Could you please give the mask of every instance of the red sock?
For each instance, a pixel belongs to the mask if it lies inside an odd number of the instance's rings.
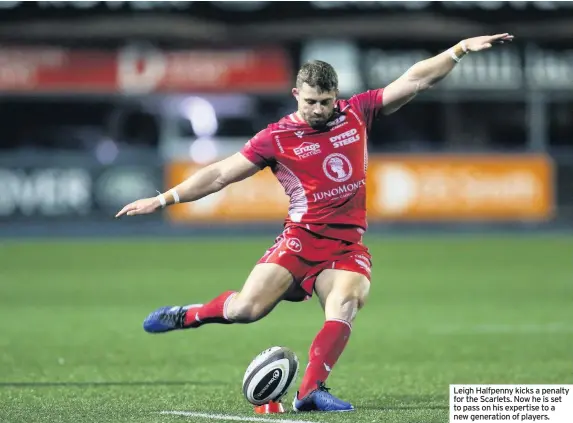
[[[207,323],[231,324],[233,322],[227,319],[225,310],[227,301],[237,293],[234,291],[227,291],[202,306],[189,308],[186,313],[184,325],[189,326],[197,327]]]
[[[300,386],[298,398],[303,398],[318,387],[318,382],[325,382],[337,361],[347,344],[351,331],[351,327],[348,322],[340,320],[327,320],[322,328],[315,338],[310,348],[309,355],[309,363],[307,367]]]

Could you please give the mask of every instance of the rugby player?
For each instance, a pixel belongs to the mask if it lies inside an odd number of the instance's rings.
[[[203,168],[178,185],[156,197],[141,199],[125,206],[115,217],[148,214],[173,204],[195,201],[253,175],[266,167],[270,168],[290,198],[290,204],[283,231],[254,267],[239,291],[230,290],[203,304],[162,307],[152,312],[144,321],[144,329],[151,333],[161,333],[179,329],[198,328],[207,324],[251,323],[263,318],[282,300],[302,301],[316,293],[324,311],[325,323],[310,346],[308,365],[293,402],[295,411],[353,411],[351,404],[332,395],[325,386],[325,382],[347,344],[354,319],[367,300],[371,276],[371,255],[362,240],[367,227],[366,209],[367,137],[374,118],[395,112],[420,93],[430,88],[449,74],[465,55],[484,50],[513,39],[512,35],[505,33],[465,39],[444,52],[415,64],[396,80],[385,87],[360,93],[347,100],[338,99],[338,77],[332,66],[322,61],[311,61],[300,68],[292,93],[297,102],[297,110],[262,130],[246,143],[240,152]]]

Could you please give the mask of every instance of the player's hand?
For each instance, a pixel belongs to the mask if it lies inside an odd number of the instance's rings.
[[[491,35],[471,38],[464,40],[466,48],[468,52],[476,52],[491,48],[495,44],[502,44],[506,42],[510,42],[513,40],[514,36],[507,33]]]
[[[127,205],[115,215],[116,218],[120,217],[124,215],[131,216],[137,215],[148,214],[152,213],[161,207],[161,203],[157,197],[147,198],[138,200]]]

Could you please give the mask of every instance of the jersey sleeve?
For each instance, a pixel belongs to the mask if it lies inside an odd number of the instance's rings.
[[[352,108],[360,113],[366,123],[368,131],[370,129],[373,121],[377,116],[383,105],[383,88],[380,89],[370,90],[355,95],[350,98],[349,102]]]
[[[240,153],[250,161],[258,166],[262,169],[273,164],[275,160],[274,153],[274,149],[272,141],[272,137],[269,129],[267,128],[258,133],[245,144]]]

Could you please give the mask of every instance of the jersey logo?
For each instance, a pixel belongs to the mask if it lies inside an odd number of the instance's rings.
[[[339,148],[343,146],[351,144],[360,140],[360,136],[356,128],[352,128],[352,129],[332,137],[329,138],[331,142],[335,148]]]
[[[293,149],[295,155],[302,159],[314,155],[321,153],[320,144],[316,143],[308,142],[304,142],[297,147]]]
[[[302,138],[304,134],[304,131],[300,130],[299,131],[295,131],[294,133],[298,138]]]
[[[333,181],[338,182],[344,182],[348,180],[352,175],[352,166],[349,159],[345,155],[338,153],[334,153],[329,155],[324,159],[323,164],[323,170],[326,176]]]

